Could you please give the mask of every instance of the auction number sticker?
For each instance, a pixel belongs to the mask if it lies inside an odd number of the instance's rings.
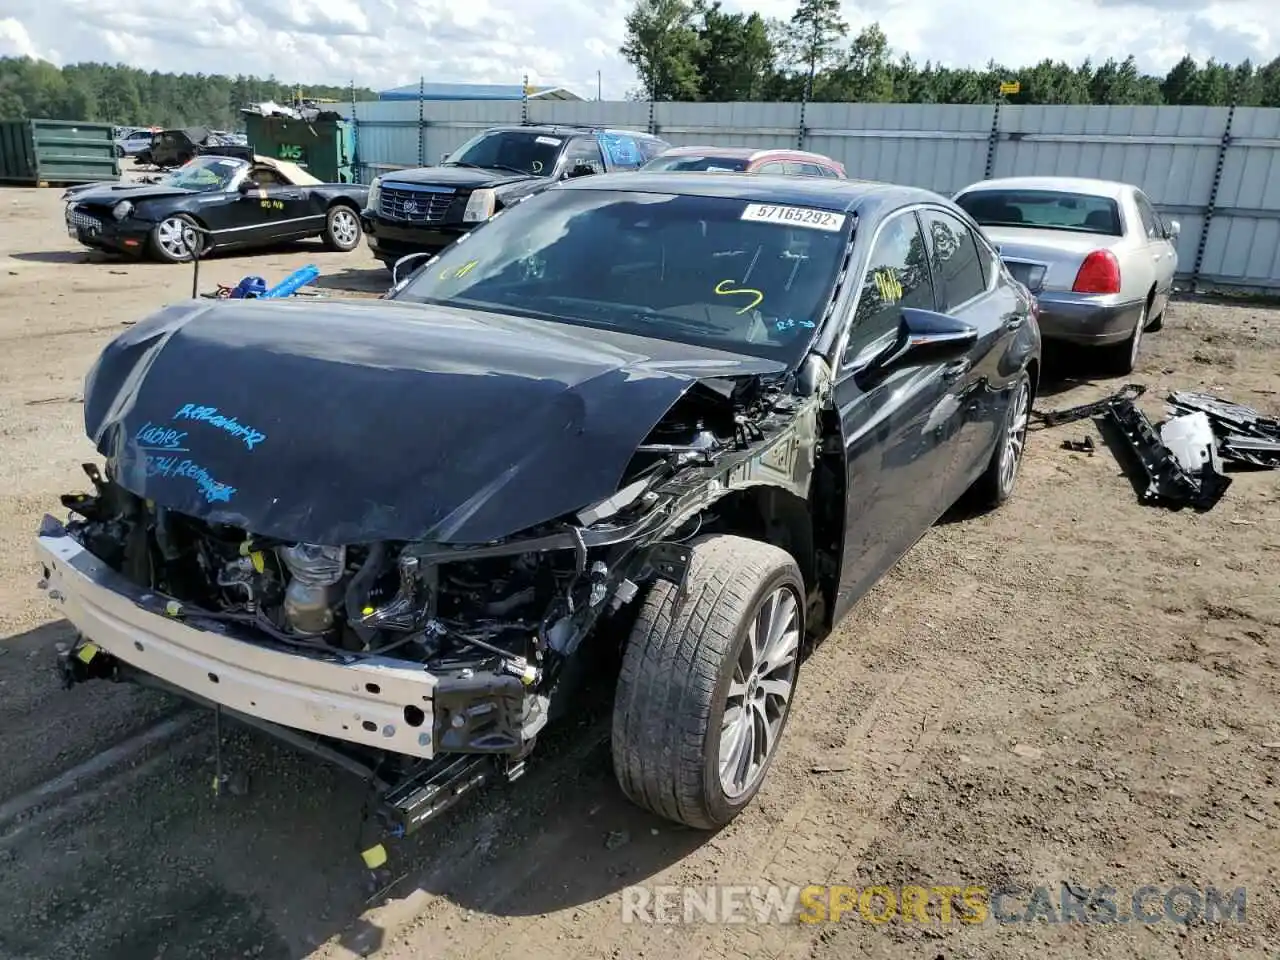
[[[800,207],[753,203],[747,205],[740,219],[749,221],[775,223],[834,232],[841,231],[847,215],[826,210]]]

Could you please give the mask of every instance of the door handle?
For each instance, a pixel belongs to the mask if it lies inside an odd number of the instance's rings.
[[[972,369],[972,363],[968,358],[950,362],[944,366],[942,372],[943,379],[948,380],[953,380],[965,375]]]

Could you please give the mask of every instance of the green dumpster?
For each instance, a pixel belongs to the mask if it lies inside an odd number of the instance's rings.
[[[120,166],[116,156],[112,125],[86,122],[30,119],[0,121],[0,181],[36,185],[70,185],[120,179]]]
[[[350,120],[334,119],[309,121],[276,116],[265,117],[255,114],[245,114],[247,140],[256,154],[297,164],[322,181],[334,183],[356,183],[354,160],[354,126]]]

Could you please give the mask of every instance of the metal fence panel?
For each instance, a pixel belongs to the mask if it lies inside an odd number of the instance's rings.
[[[986,176],[1055,175],[1120,180],[1138,184],[1164,214],[1180,221],[1179,272],[1218,285],[1280,291],[1280,110],[1263,108],[799,103],[564,102],[534,101],[411,101],[358,103],[342,109],[357,120],[357,151],[364,182],[383,168],[434,163],[484,126],[522,121],[585,124],[651,131],[676,145],[740,145],[761,148],[798,147],[829,155],[843,163],[851,177],[907,183],[948,195]]]
[[[805,111],[805,149],[825,154],[843,163],[850,177],[904,183],[950,195],[967,184],[983,177],[991,128],[993,107],[978,105],[820,104],[807,104]]]

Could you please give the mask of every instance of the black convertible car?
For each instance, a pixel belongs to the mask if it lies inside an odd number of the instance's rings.
[[[320,236],[331,250],[350,251],[359,245],[362,235],[359,212],[367,203],[368,187],[360,184],[325,184],[292,163],[257,157],[252,160],[224,156],[200,156],[152,183],[95,184],[72,188],[65,192],[67,233],[88,247],[136,257],[149,256],[168,262],[189,261],[195,248],[203,255],[216,250],[268,245],[284,241]]]
[[[94,492],[63,497],[72,519],[45,518],[38,538],[46,588],[84,638],[60,655],[67,680],[128,679],[176,690],[366,774],[398,828],[412,831],[488,777],[518,777],[551,717],[583,708],[574,682],[604,669],[623,638],[611,737],[616,773],[628,797],[662,816],[704,830],[724,825],[756,795],[776,753],[800,679],[804,639],[823,637],[963,493],[997,506],[1014,492],[1042,359],[1035,305],[967,214],[924,189],[832,179],[666,172],[606,174],[567,181],[501,211],[374,301],[246,300],[173,304],[119,335],[89,372],[84,391],[85,429],[107,466],[87,465]]]

